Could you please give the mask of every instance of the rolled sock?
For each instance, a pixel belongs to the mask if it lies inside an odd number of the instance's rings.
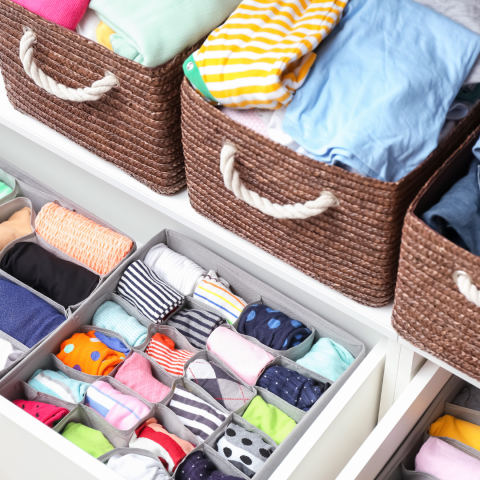
[[[316,382],[292,370],[276,365],[266,369],[259,378],[257,384],[258,386],[266,389],[284,400],[290,404],[304,411],[309,411],[310,409],[325,391],[328,386],[320,382]]]
[[[208,337],[217,327],[225,323],[225,319],[214,313],[202,310],[194,309],[184,309],[169,318],[167,324],[175,328],[185,336],[192,346],[199,349],[205,349]]]
[[[480,450],[480,426],[474,424],[454,417],[450,415],[444,415],[435,421],[430,427],[429,434],[434,437],[447,437],[456,440],[477,450]]]
[[[239,333],[250,336],[255,338],[268,347],[278,350],[286,350],[299,345],[310,336],[312,332],[300,322],[289,317],[280,311],[274,310],[262,304],[255,304],[245,308],[240,316],[237,329]]]
[[[65,316],[59,313],[54,307],[38,296],[26,289],[9,281],[4,278],[0,277],[0,330],[7,334],[29,348],[31,348],[46,337],[66,320]]]
[[[458,396],[454,399],[452,403],[459,406],[471,409],[476,411],[480,411],[480,389],[471,385],[466,385],[463,389]]]
[[[1,223],[0,226],[0,250],[4,250],[2,249],[11,242],[26,235],[33,233],[33,229],[31,223],[31,209],[27,207],[23,207],[22,209],[14,213],[8,220]]]
[[[342,346],[330,339],[326,338],[321,338],[315,343],[310,351],[302,358],[296,361],[297,363],[310,370],[317,373],[330,380],[335,381],[341,376],[354,360],[354,357]]]
[[[219,278],[212,269],[205,278],[199,283],[194,292],[194,298],[217,310],[229,323],[233,324],[241,314],[247,303],[242,298],[235,295],[231,292],[229,284],[223,278]]]
[[[203,451],[198,451],[189,455],[181,466],[176,475],[177,480],[239,480],[239,477],[235,477],[230,475],[225,474],[217,469],[213,462],[206,458]]]
[[[80,448],[96,458],[97,458],[114,449],[113,445],[106,439],[102,432],[91,428],[79,423],[71,422],[66,425],[62,433],[62,436],[69,440]]]
[[[250,403],[243,415],[243,418],[261,430],[273,439],[278,445],[282,442],[296,426],[296,422],[282,411],[273,405],[266,403],[258,394]]]
[[[0,338],[0,371],[8,367],[15,362],[18,358],[22,356],[24,352],[14,347],[11,342],[5,339]]]
[[[184,364],[193,356],[193,353],[186,350],[176,349],[174,341],[167,336],[159,333],[158,333],[153,336],[146,349],[146,353],[150,356],[169,373],[176,375],[182,376]]]
[[[201,387],[225,408],[229,411],[234,411],[246,404],[249,400],[255,396],[255,393],[249,390],[243,385],[229,375],[221,368],[214,363],[199,359],[190,363],[185,373],[186,377]]]
[[[29,385],[37,391],[41,392],[71,403],[78,403],[82,401],[85,395],[87,389],[90,385],[89,383],[71,379],[61,372],[57,372],[50,370],[44,370],[40,369],[36,371],[28,382]]]
[[[69,413],[68,409],[49,404],[40,402],[24,400],[14,400],[12,403],[21,408],[35,418],[49,427],[52,428]]]
[[[207,349],[211,351],[215,354],[241,378],[249,385],[255,385],[260,374],[269,362],[275,358],[272,355],[261,348],[245,339],[235,332],[225,327],[218,327],[210,336],[207,342]]]
[[[168,284],[184,295],[189,295],[193,293],[198,283],[208,272],[188,258],[171,250],[164,244],[159,244],[152,247],[147,254],[144,260],[145,264],[150,268],[163,280]]]
[[[126,480],[169,480],[170,478],[162,464],[157,460],[155,460],[147,456],[135,453],[122,454],[118,453],[113,455],[110,458],[107,463],[108,467]]]
[[[119,368],[115,376],[116,379],[141,395],[147,400],[153,403],[160,402],[170,392],[170,388],[153,377],[149,360],[137,353],[133,353]]]
[[[105,301],[96,311],[93,317],[92,324],[105,329],[113,331],[123,336],[127,343],[133,347],[141,345],[147,338],[147,328],[138,322],[134,317],[129,315],[121,306],[114,302],[110,301]]]
[[[227,415],[198,397],[180,385],[176,385],[169,407],[177,416],[182,423],[195,435],[200,443],[206,440],[220,425],[226,419]]]
[[[60,351],[56,356],[66,365],[81,372],[91,375],[107,375],[120,363],[126,358],[126,353],[121,352],[114,350],[101,341],[104,336],[99,332],[91,331],[87,333],[76,333],[60,345]]]
[[[81,215],[67,209],[55,203],[46,203],[38,213],[35,223],[37,232],[44,240],[101,275],[109,273],[133,249],[133,241],[126,237],[108,228],[102,226]]]
[[[31,242],[21,242],[16,244],[6,252],[0,262],[0,268],[28,286],[66,308],[83,302],[96,288],[100,280],[99,276],[76,263],[60,258],[36,244]]]
[[[147,318],[154,322],[160,323],[183,304],[184,297],[168,285],[153,272],[143,261],[137,260],[129,265],[118,282],[117,290],[120,296],[130,303]]]
[[[0,199],[4,198],[5,197],[13,192],[12,188],[5,184],[4,182],[0,182]]]
[[[480,461],[449,444],[437,438],[431,437],[424,443],[415,459],[415,470],[429,475],[433,475],[440,480],[480,480]]]
[[[120,430],[128,430],[133,427],[149,413],[150,408],[138,399],[130,395],[126,395],[116,390],[108,383],[101,381],[95,381],[87,390],[85,404],[89,406],[103,417],[110,424]]]
[[[196,447],[189,442],[182,439],[175,435],[170,433],[152,417],[149,419],[136,430],[129,442],[129,447],[134,448],[141,448],[149,451],[156,455],[165,467],[168,473],[172,474],[182,459]]]
[[[263,465],[273,452],[275,448],[264,441],[257,433],[248,431],[243,427],[232,422],[228,426],[224,435],[217,441],[217,451],[238,469],[251,478],[262,469]]]

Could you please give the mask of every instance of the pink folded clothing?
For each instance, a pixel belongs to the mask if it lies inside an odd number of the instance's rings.
[[[272,355],[256,345],[245,339],[237,333],[225,327],[218,327],[210,336],[207,341],[207,349],[216,355],[249,385],[255,385],[259,376],[267,364],[275,358]]]
[[[28,10],[48,20],[71,30],[74,30],[86,11],[90,0],[13,0],[14,2]]]
[[[233,120],[243,125],[257,133],[269,139],[268,130],[268,121],[265,121],[262,117],[262,111],[257,109],[241,110],[226,107],[222,107],[221,110],[223,113]]]
[[[49,427],[52,428],[70,412],[64,408],[49,404],[40,402],[24,400],[14,400],[13,403]]]
[[[422,447],[416,457],[415,462],[415,471],[422,472],[436,477],[440,480],[480,480],[480,461],[447,443],[435,437],[430,437]]]
[[[145,404],[133,396],[123,394],[112,387],[109,383],[100,380],[95,382],[87,389],[85,403],[103,417],[111,425],[121,430],[128,430],[133,427],[150,412],[150,408]]]
[[[141,395],[150,402],[155,403],[161,401],[170,392],[170,388],[153,377],[151,370],[151,365],[149,361],[138,353],[133,353],[122,365],[116,373],[115,378],[122,383]]]

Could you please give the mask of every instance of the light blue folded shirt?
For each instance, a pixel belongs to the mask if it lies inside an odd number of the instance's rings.
[[[70,378],[62,372],[58,371],[46,370],[38,369],[28,382],[36,391],[44,393],[71,403],[78,403],[82,401],[85,395],[86,391],[90,385],[89,383],[76,380]]]
[[[297,92],[291,104],[287,107],[283,129],[315,159],[331,164],[340,164],[369,177],[392,182],[398,181],[418,166],[435,148],[448,111],[480,52],[480,36],[432,10],[411,0],[350,0],[340,24],[316,51],[317,58],[304,84]]]

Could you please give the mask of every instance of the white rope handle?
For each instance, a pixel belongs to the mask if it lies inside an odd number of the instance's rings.
[[[303,204],[299,203],[286,205],[282,205],[270,202],[267,198],[261,197],[257,193],[247,189],[241,180],[238,172],[234,167],[234,158],[237,151],[236,147],[230,142],[226,142],[222,149],[220,157],[220,170],[223,175],[225,185],[228,190],[234,193],[237,198],[244,201],[249,205],[259,210],[263,213],[279,219],[304,219],[324,213],[328,208],[339,206],[340,203],[333,193],[326,191],[321,192],[318,198]]]
[[[466,298],[468,300],[473,303],[478,307],[480,307],[480,292],[477,287],[473,283],[471,276],[467,273],[462,271],[455,271],[452,277],[457,286],[459,290]]]
[[[25,26],[23,35],[20,42],[20,58],[23,64],[24,69],[28,76],[33,79],[37,86],[41,87],[49,93],[61,99],[77,102],[98,101],[102,96],[113,88],[120,84],[116,76],[108,72],[105,77],[93,83],[90,87],[75,89],[58,83],[52,78],[45,74],[37,65],[33,57],[34,52],[33,45],[36,41],[36,37],[33,31],[29,28]]]

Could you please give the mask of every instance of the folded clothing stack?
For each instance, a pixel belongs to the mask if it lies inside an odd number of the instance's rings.
[[[132,240],[108,228],[102,226],[83,216],[54,203],[46,203],[36,217],[35,225],[37,234],[47,242],[94,271],[100,275],[108,274],[126,257],[133,247]]]
[[[144,422],[135,432],[130,439],[129,446],[133,448],[140,448],[151,452],[156,455],[165,467],[168,473],[172,474],[185,456],[193,450],[196,446],[189,442],[180,438],[176,435],[170,433],[152,417]]]
[[[64,408],[49,404],[40,402],[19,399],[13,401],[14,404],[35,418],[49,427],[52,428],[64,418],[70,411]]]
[[[80,448],[96,458],[97,458],[114,449],[113,445],[105,437],[103,433],[99,431],[79,423],[69,422],[65,427],[62,433],[62,436],[69,440]]]
[[[184,365],[194,354],[189,351],[175,348],[175,342],[165,334],[156,333],[152,338],[146,349],[146,353],[151,357],[170,374],[182,376]]]
[[[188,456],[181,466],[176,475],[177,480],[239,480],[239,477],[228,475],[216,469],[216,467],[214,463],[208,459],[202,451],[196,451]]]
[[[239,333],[253,337],[260,341],[263,344],[273,349],[280,350],[287,350],[300,344],[312,334],[312,331],[300,322],[289,317],[280,311],[272,309],[263,304],[254,304],[244,309],[239,319],[237,329]]]
[[[29,242],[21,242],[16,244],[6,252],[0,262],[0,268],[28,286],[66,308],[81,303],[94,291],[100,280],[98,275],[75,263],[58,257],[35,243]]]
[[[431,425],[428,433],[433,437],[447,437],[453,440],[456,440],[477,450],[480,450],[480,426],[474,424],[454,417],[450,415],[444,415],[438,419]]]
[[[62,372],[58,372],[50,370],[46,370],[38,369],[32,376],[28,382],[29,385],[37,391],[54,397],[67,402],[74,404],[82,402],[86,392],[90,384],[70,378]]]
[[[452,404],[480,412],[480,389],[471,385],[466,385],[453,401]]]
[[[13,192],[12,188],[3,182],[0,181],[0,199],[2,199],[9,195]]]
[[[97,381],[87,388],[86,395],[85,404],[90,407],[103,417],[110,424],[120,430],[128,430],[133,427],[149,413],[150,409],[149,407],[132,395],[126,395],[119,392],[108,383],[103,381]]]
[[[15,240],[30,234],[34,232],[31,223],[31,217],[32,213],[30,208],[24,207],[10,216],[9,219],[0,224],[0,251],[4,249],[8,244]]]
[[[108,337],[100,332],[96,331],[92,331],[85,333],[76,333],[70,338],[64,341],[60,346],[60,352],[55,356],[66,365],[81,372],[91,375],[97,375],[102,376],[107,375],[119,364],[125,359],[129,352],[124,344],[114,337]]]
[[[50,334],[66,320],[65,316],[61,314],[51,305],[44,300],[28,290],[5,279],[6,278],[0,277],[0,330],[7,334],[29,348],[31,348]]]

